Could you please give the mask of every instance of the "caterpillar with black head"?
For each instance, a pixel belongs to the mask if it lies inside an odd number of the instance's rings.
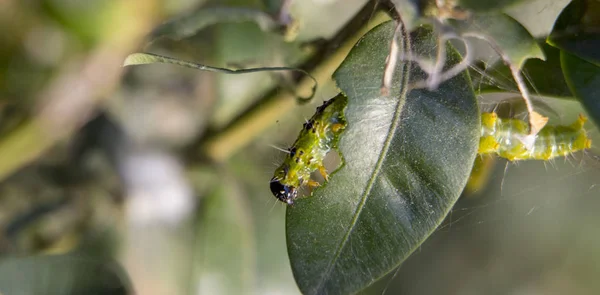
[[[327,182],[328,175],[323,163],[325,156],[332,148],[336,148],[340,135],[344,130],[347,124],[344,114],[344,110],[347,104],[347,99],[344,95],[340,94],[339,95],[325,102],[317,108],[315,114],[304,124],[296,141],[288,150],[289,152],[284,161],[275,171],[274,175],[270,182],[270,188],[275,197],[279,200],[291,206],[298,195],[298,188],[306,183],[309,187],[314,187],[319,185],[319,183],[310,179],[310,174],[314,171],[319,170]]]
[[[481,135],[478,154],[496,154],[511,161],[532,159],[537,160],[548,160],[559,157],[566,156],[575,152],[591,148],[591,142],[583,126],[587,119],[582,114],[575,122],[570,125],[564,126],[565,125],[546,126],[535,135],[531,135],[529,131],[529,124],[522,120],[511,118],[501,118],[495,113],[483,113],[481,117]]]

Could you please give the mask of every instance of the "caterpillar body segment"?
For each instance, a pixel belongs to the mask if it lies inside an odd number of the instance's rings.
[[[481,117],[481,135],[478,154],[496,154],[511,161],[535,159],[536,160],[549,160],[558,157],[566,156],[577,151],[588,149],[591,147],[591,142],[583,126],[587,119],[582,115],[572,124],[567,126],[561,125],[547,125],[536,134],[531,136],[528,123],[522,120],[511,118],[500,118],[494,113],[483,113]]]
[[[575,152],[591,148],[591,142],[584,128],[586,118],[582,115],[570,125],[561,125],[555,126],[547,125],[535,135],[531,137],[528,123],[522,120],[501,118],[497,113],[481,113],[481,134],[478,152],[480,156],[476,158],[471,174],[466,186],[465,191],[470,194],[478,191],[485,187],[489,179],[495,158],[484,155],[496,155],[511,161],[524,160],[548,160],[568,155]]]
[[[326,154],[333,148],[337,147],[340,135],[344,130],[347,124],[344,114],[344,110],[347,104],[347,99],[344,95],[340,94],[339,95],[325,102],[317,108],[315,113],[304,125],[295,143],[289,148],[289,152],[284,161],[275,171],[274,175],[270,183],[270,188],[275,197],[282,202],[292,205],[298,193],[298,188],[304,184],[312,188],[318,186],[319,183],[310,179],[310,174],[314,171],[318,170],[327,182],[328,175],[323,163]]]

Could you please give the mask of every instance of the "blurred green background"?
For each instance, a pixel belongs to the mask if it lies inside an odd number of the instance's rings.
[[[268,99],[288,92],[293,75],[264,73],[231,76],[201,72],[168,65],[151,65],[122,69],[121,64],[129,53],[145,51],[222,67],[294,66],[310,61],[321,40],[330,39],[368,3],[363,0],[324,0],[290,1],[296,36],[292,42],[278,31],[265,31],[254,22],[224,21],[215,16],[214,23],[188,37],[145,39],[152,29],[169,19],[216,7],[237,7],[267,13],[283,23],[287,15],[281,0],[169,0],[87,0],[0,1],[0,251],[0,294],[299,294],[288,261],[285,237],[285,206],[274,199],[266,185],[284,154],[272,146],[285,147],[293,141],[303,121],[312,115],[315,107],[335,94],[334,84],[324,81],[310,104],[296,106],[291,97],[280,105]],[[600,200],[600,162],[591,153],[568,159],[549,162],[495,163],[488,187],[461,199],[445,222],[399,270],[363,291],[367,294],[596,294],[600,291],[600,236],[598,231]],[[567,1],[536,1],[510,10],[535,36],[545,36]],[[251,141],[238,147],[218,162],[206,143],[229,144],[219,135],[244,123],[254,126],[244,131]],[[581,110],[577,103],[559,102],[568,108],[553,123],[570,123]],[[480,58],[490,62],[494,59],[483,49]]]

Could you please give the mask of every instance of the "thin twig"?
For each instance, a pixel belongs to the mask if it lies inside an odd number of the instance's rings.
[[[437,54],[436,61],[434,65],[432,73],[428,76],[428,87],[430,91],[436,90],[440,83],[445,81],[441,79],[441,75],[443,68],[446,63],[446,44],[447,40],[444,35],[445,34],[440,34],[437,41],[438,42],[437,47]]]
[[[545,126],[548,121],[548,118],[541,115],[534,110],[528,90],[521,74],[520,68],[514,65],[510,65],[509,67],[514,78],[520,91],[527,108],[529,114],[530,136],[533,137]]]

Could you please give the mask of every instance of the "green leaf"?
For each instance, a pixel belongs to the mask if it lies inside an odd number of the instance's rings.
[[[546,59],[545,61],[537,59],[528,59],[523,66],[522,71],[526,77],[526,83],[531,93],[541,96],[570,99],[574,98],[563,76],[560,61],[560,50],[547,44],[542,44],[542,48]],[[473,82],[475,89],[478,93],[495,92],[501,91],[519,93],[518,88],[512,76],[510,69],[507,65],[500,61],[490,67],[483,70],[471,71]]]
[[[255,275],[257,279],[257,288],[253,294],[299,294],[298,288],[292,275],[285,240],[285,216],[286,206],[275,199],[266,183],[265,174],[255,172],[264,170],[271,162],[264,159],[273,159],[273,154],[271,150],[262,150],[271,157],[258,156],[255,149],[249,148],[242,153],[238,153],[229,160],[227,165],[235,178],[242,182],[244,192],[247,197],[248,206],[243,207],[245,211],[252,215],[254,234],[254,238],[256,242],[256,265]]]
[[[481,12],[497,11],[519,2],[523,2],[525,0],[458,0],[457,3],[460,7],[466,9]]]
[[[22,258],[10,258],[0,261],[0,294],[54,294],[58,295],[67,294],[116,294],[130,294],[130,283],[123,269],[115,262],[72,254],[65,255],[45,256],[37,256]]]
[[[600,2],[593,0],[575,0],[570,3],[561,13],[556,22],[548,39],[549,43],[556,47],[569,52],[587,61],[600,65]]]
[[[303,103],[311,100],[315,93],[318,85],[316,79],[307,72],[299,68],[287,67],[264,67],[240,69],[233,69],[214,67],[181,60],[174,58],[148,53],[133,53],[126,57],[123,66],[142,65],[161,63],[177,65],[202,71],[214,72],[226,74],[245,74],[261,72],[286,71],[296,71],[305,74],[315,82],[310,96],[306,98],[299,98],[299,102]]]
[[[596,126],[600,126],[600,66],[595,65],[572,54],[563,51],[561,54],[561,61],[567,82],[572,91],[585,108],[588,113],[593,119],[595,122]]]
[[[536,58],[544,60],[544,55],[542,50],[532,35],[519,22],[507,15],[503,14],[476,14],[464,21],[454,20],[449,22],[460,34],[466,37],[473,37],[485,40],[501,55],[501,58],[520,69],[526,60],[532,58]]]
[[[303,294],[347,294],[361,290],[398,266],[429,236],[447,214],[466,184],[476,153],[479,137],[479,110],[467,74],[463,73],[441,84],[438,90],[433,92],[422,89],[405,92],[409,73],[411,83],[426,78],[425,74],[414,65],[410,68],[403,62],[398,62],[391,97],[381,96],[380,87],[389,46],[395,27],[394,22],[387,22],[375,28],[360,40],[334,75],[339,87],[349,100],[345,115],[349,124],[340,139],[339,150],[344,160],[343,166],[332,175],[328,183],[315,191],[312,197],[300,199],[287,212],[287,243],[294,276]],[[435,41],[431,33],[420,30],[413,35],[412,50],[417,54],[435,57]],[[459,62],[455,53],[448,57],[450,65]]]
[[[251,218],[247,211],[247,206],[244,205],[245,201],[236,186],[233,179],[226,177],[222,177],[221,185],[211,194],[204,199],[200,219],[200,230],[197,237],[198,245],[195,264],[194,277],[198,285],[195,289],[200,294],[253,294],[255,286],[256,251]]]
[[[211,25],[219,23],[244,22],[254,22],[264,31],[272,31],[278,28],[278,25],[270,15],[262,11],[253,9],[236,7],[212,7],[201,9],[188,15],[171,20],[157,27],[150,35],[151,40],[166,36],[177,40],[192,36],[201,30]]]

